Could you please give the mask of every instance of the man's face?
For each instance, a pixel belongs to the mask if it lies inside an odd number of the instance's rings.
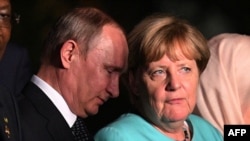
[[[105,25],[101,34],[101,35],[92,41],[91,48],[85,57],[83,54],[73,68],[71,75],[72,87],[74,87],[72,100],[71,106],[71,110],[75,112],[78,115],[85,117],[96,114],[98,111],[100,106],[110,98],[116,98],[119,94],[119,78],[121,74],[125,69],[127,65],[128,49],[126,39],[123,33],[118,29],[110,25]]]
[[[0,59],[1,59],[3,55],[7,44],[10,38],[11,34],[11,8],[10,1],[8,0],[0,0]]]

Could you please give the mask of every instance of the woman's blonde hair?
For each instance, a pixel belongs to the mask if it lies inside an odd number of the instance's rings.
[[[207,41],[200,31],[193,26],[189,24],[186,20],[180,19],[176,17],[164,14],[155,14],[146,18],[137,25],[128,36],[129,52],[129,72],[131,69],[135,70],[141,66],[145,66],[151,62],[156,61],[163,57],[166,53],[171,59],[176,60],[178,59],[178,54],[176,54],[176,49],[180,47],[180,49],[185,56],[190,59],[195,59],[200,72],[201,73],[207,65],[208,60],[210,56],[210,53],[207,46]],[[180,46],[176,46],[175,44],[180,44]]]

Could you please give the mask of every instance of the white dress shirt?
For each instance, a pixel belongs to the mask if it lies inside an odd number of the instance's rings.
[[[53,88],[51,86],[36,75],[33,75],[31,79],[31,81],[35,84],[43,91],[56,107],[60,112],[66,121],[70,128],[71,128],[76,120],[77,116],[73,113],[72,113],[62,95],[60,94]]]

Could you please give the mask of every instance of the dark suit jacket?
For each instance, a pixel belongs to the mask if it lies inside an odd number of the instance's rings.
[[[31,61],[30,61],[27,49],[17,45],[13,43],[9,43],[7,46],[4,54],[3,57],[0,62],[0,84],[2,84],[9,88],[14,95],[19,95],[24,86],[30,79],[33,73],[32,70],[33,72],[31,65]]]
[[[67,123],[63,117],[54,105],[50,100],[43,92],[39,87],[37,87],[34,83],[30,82],[24,89],[22,97],[18,101],[19,110],[20,114],[20,118],[22,130],[23,141],[74,141],[73,135],[70,128]]]
[[[17,109],[16,104],[17,104],[12,94],[4,86],[0,85],[0,141],[21,141],[20,126],[18,119]]]

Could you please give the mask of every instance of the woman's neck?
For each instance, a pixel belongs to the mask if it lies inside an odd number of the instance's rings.
[[[184,121],[181,126],[173,128],[173,126],[169,126],[171,127],[167,129],[163,129],[156,126],[154,126],[155,128],[165,135],[175,140],[176,141],[189,141],[191,140],[190,131],[188,126]]]

